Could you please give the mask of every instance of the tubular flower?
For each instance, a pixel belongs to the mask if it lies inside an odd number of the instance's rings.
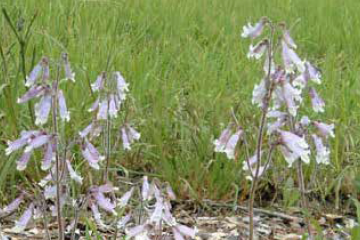
[[[115,76],[117,88],[117,92],[120,103],[124,101],[126,98],[126,94],[129,90],[128,88],[129,84],[125,82],[125,80],[123,76],[122,76],[120,72],[114,72]]]
[[[251,45],[250,46],[249,51],[247,55],[247,56],[250,60],[250,58],[260,59],[267,49],[268,47],[269,41],[266,39],[264,39],[264,40],[260,42],[256,45],[255,46]]]
[[[35,112],[35,118],[36,116],[35,123],[37,125],[44,125],[47,121],[51,109],[52,101],[52,97],[50,92],[45,93],[42,97],[41,96],[40,102],[36,103],[34,108]]]
[[[75,82],[75,75],[74,71],[73,73],[68,59],[68,55],[67,53],[63,53],[62,56],[64,64],[64,68],[65,74],[66,79],[70,80],[74,82]]]
[[[320,98],[318,94],[314,88],[310,88],[309,93],[309,97],[310,95],[312,107],[315,112],[324,112],[325,103],[322,98]]]
[[[97,170],[101,169],[100,168],[99,165],[99,161],[101,161],[105,159],[105,157],[100,155],[97,149],[85,138],[84,144],[82,146],[82,152],[83,156],[88,162],[91,167]]]
[[[132,188],[124,194],[118,201],[118,204],[120,208],[124,208],[128,203],[131,197],[134,190],[134,188]]]
[[[215,140],[214,142],[215,148],[215,152],[221,152],[226,153],[228,159],[235,159],[235,151],[238,140],[239,140],[243,133],[243,131],[240,127],[233,135],[231,132],[231,125],[229,125],[221,134],[220,138]]]
[[[335,137],[334,130],[334,124],[326,124],[321,122],[315,121],[313,123],[318,130],[319,131],[319,135],[325,138],[329,138],[327,137],[329,136],[333,138]]]
[[[289,73],[290,73],[294,72],[295,68],[300,72],[304,72],[305,71],[305,67],[304,63],[292,49],[288,47],[288,46],[285,41],[282,41],[282,56],[286,72]]]
[[[328,148],[324,146],[322,138],[318,137],[317,135],[313,134],[312,136],[316,149],[317,152],[316,157],[316,162],[319,164],[323,163],[324,164],[329,164],[330,160],[330,152]]]
[[[121,128],[123,144],[123,148],[126,150],[131,150],[131,145],[135,140],[139,140],[141,135],[140,134],[139,132],[138,132],[133,128],[126,124],[125,126]]]
[[[38,97],[42,95],[46,89],[47,88],[43,85],[33,85],[23,96],[17,99],[17,104],[18,102],[20,104],[25,103],[34,98]]]
[[[266,84],[265,79],[263,79],[258,86],[256,83],[252,94],[252,104],[257,105],[261,108],[263,107],[264,103],[264,99],[267,93]]]
[[[283,34],[283,38],[287,45],[292,48],[295,49],[297,48],[297,46],[294,41],[290,35],[290,34],[289,30],[285,30]]]
[[[34,85],[39,78],[40,78],[41,74],[43,74],[43,80],[47,80],[49,77],[49,60],[47,57],[43,57],[41,61],[37,64],[26,78],[26,81],[25,86],[30,87]]]
[[[23,232],[26,228],[33,215],[34,209],[34,205],[35,204],[31,203],[28,208],[24,211],[23,215],[20,217],[18,221],[15,221],[15,225],[12,229],[13,232],[19,233]]]
[[[60,119],[67,122],[70,120],[70,114],[68,110],[67,109],[66,102],[63,91],[61,90],[59,90],[58,95],[59,111]]]
[[[97,78],[95,82],[92,84],[91,85],[92,91],[95,92],[100,90],[103,89],[104,85],[104,81],[106,77],[106,73],[104,72],[102,72]]]
[[[66,165],[71,179],[72,179],[76,182],[80,184],[82,184],[82,182],[83,178],[78,174],[76,172],[73,168],[69,160],[66,160]]]
[[[300,157],[302,161],[306,162],[304,163],[309,163],[310,161],[309,157],[310,153],[309,145],[306,143],[305,139],[297,135],[287,131],[283,131],[279,130],[281,141],[283,145],[287,148],[288,152],[286,152],[286,149],[282,148],[281,149],[285,158],[289,164],[290,167],[294,161],[298,158]]]
[[[241,37],[246,38],[251,38],[253,39],[261,35],[262,31],[263,31],[264,27],[268,20],[266,18],[262,18],[260,21],[253,26],[249,23],[243,27],[243,31],[241,35]]]
[[[269,111],[267,115],[268,118],[276,118],[278,119],[274,122],[270,123],[270,122],[268,123],[267,132],[268,135],[273,134],[271,133],[275,132],[285,125],[288,118],[288,117],[287,113],[282,112],[273,110],[274,111]]]
[[[18,197],[9,204],[3,208],[1,212],[9,214],[18,209],[21,203],[22,201],[23,203],[24,195],[22,194],[21,193]]]
[[[309,62],[305,62],[305,65],[309,74],[309,80],[311,80],[316,83],[319,84],[321,83],[321,74],[319,70],[310,63]]]

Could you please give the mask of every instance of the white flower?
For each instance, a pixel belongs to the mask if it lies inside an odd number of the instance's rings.
[[[320,98],[318,94],[314,88],[310,88],[309,93],[311,99],[312,107],[315,112],[324,112],[325,103],[322,98]]]
[[[252,104],[256,104],[260,107],[264,107],[263,106],[264,99],[267,93],[266,84],[265,79],[263,79],[258,86],[256,83],[252,94]]]
[[[289,73],[290,73],[294,72],[295,68],[294,70],[295,66],[299,72],[303,72],[305,71],[305,67],[304,63],[298,56],[294,51],[293,49],[289,48],[285,41],[282,41],[282,56],[284,63],[286,72]]]
[[[319,132],[322,137],[327,138],[329,136],[333,138],[335,137],[334,130],[334,124],[326,124],[321,122],[315,121],[314,120],[314,124],[316,128],[317,128]]]
[[[248,52],[247,56],[250,60],[250,58],[260,59],[267,49],[269,44],[267,39],[264,39],[264,40],[260,42],[256,45],[254,46],[251,44],[249,48],[249,52]]]
[[[231,126],[229,125],[222,133],[219,139],[216,139],[214,142],[215,148],[215,152],[221,152],[226,153],[228,159],[234,159],[235,157],[235,151],[237,143],[240,137],[243,133],[243,129],[238,129],[235,133],[231,135]]]

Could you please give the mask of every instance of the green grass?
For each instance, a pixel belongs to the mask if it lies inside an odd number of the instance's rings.
[[[57,59],[63,51],[67,51],[76,74],[77,83],[68,85],[66,93],[72,116],[71,124],[66,128],[69,137],[88,123],[91,116],[85,111],[94,99],[91,95],[89,85],[106,66],[109,58],[111,59],[108,69],[121,71],[130,84],[133,98],[130,104],[130,117],[142,133],[141,143],[133,154],[118,154],[115,160],[130,169],[154,172],[172,183],[182,197],[226,199],[235,197],[233,183],[239,184],[245,195],[249,187],[240,171],[242,159],[237,163],[227,161],[223,155],[213,153],[212,142],[229,119],[230,107],[239,104],[238,117],[244,128],[257,127],[258,110],[250,104],[252,88],[261,78],[259,66],[246,58],[249,41],[240,38],[241,27],[249,21],[253,22],[266,15],[275,21],[285,21],[291,24],[300,20],[291,33],[299,46],[299,54],[313,62],[322,69],[324,83],[319,91],[327,104],[327,111],[320,118],[336,123],[336,137],[332,142],[331,166],[317,170],[314,185],[324,198],[335,193],[355,194],[354,178],[359,174],[360,144],[360,14],[360,2],[356,0],[274,0],[262,1],[246,0],[236,1],[174,0],[128,1],[86,0],[82,1],[12,0],[2,0],[0,5],[5,8],[14,22],[20,17],[25,18],[25,26],[37,11],[38,15],[31,30],[31,38],[27,48],[26,68],[29,72],[32,65],[44,55]],[[20,130],[31,127],[27,106],[19,106],[15,104],[17,97],[25,91],[19,71],[19,48],[14,35],[2,15],[0,19],[0,37],[2,49],[6,55],[7,72],[3,67],[0,72],[0,85],[8,83],[0,97],[0,189],[3,194],[7,193],[19,175],[15,169],[16,157],[5,157],[4,152],[6,140],[15,139]],[[266,178],[270,184],[282,187],[293,172],[285,167],[284,159],[279,158],[277,167]],[[305,170],[308,180],[316,172],[312,165]],[[251,136],[255,136],[256,130],[247,132]]]

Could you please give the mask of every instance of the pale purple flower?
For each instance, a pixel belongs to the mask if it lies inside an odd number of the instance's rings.
[[[314,134],[312,136],[316,149],[317,152],[316,157],[316,162],[319,164],[323,163],[324,164],[329,164],[330,160],[330,153],[329,149],[325,146],[324,146],[322,138],[317,136],[318,135]]]
[[[46,93],[41,99],[40,102],[36,103],[34,108],[35,112],[35,118],[36,116],[35,124],[38,125],[42,125],[46,123],[49,115],[52,103],[52,98],[50,93]]]
[[[249,48],[249,52],[248,52],[247,56],[250,60],[250,58],[260,59],[266,51],[269,43],[267,39],[265,39],[263,40],[254,46],[251,44]]]
[[[16,162],[17,166],[17,170],[20,171],[21,171],[25,170],[30,159],[32,154],[32,150],[24,152],[20,159]]]
[[[9,204],[2,209],[2,212],[7,213],[11,213],[19,208],[20,205],[24,198],[24,196],[25,195],[21,194]]]
[[[97,108],[98,110],[100,99],[98,96],[97,98],[90,108],[87,110],[90,112],[92,112],[96,110]]]
[[[36,97],[38,97],[43,94],[43,93],[46,88],[42,85],[33,85],[24,95],[17,99],[17,103],[21,104],[26,102]]]
[[[309,93],[309,95],[311,99],[312,107],[315,112],[324,112],[325,103],[321,97],[320,99],[320,97],[314,88],[310,88]]]
[[[145,176],[144,175],[143,180],[141,191],[142,200],[144,201],[149,200],[150,187],[149,185],[148,178],[149,177]]]
[[[126,98],[126,92],[130,91],[129,90],[128,87],[129,85],[125,80],[121,74],[120,72],[114,72],[117,85],[117,90],[120,103],[121,102],[123,102]]]
[[[91,132],[93,127],[93,123],[89,124],[86,128],[79,132],[79,135],[83,138],[84,138]]]
[[[45,150],[41,167],[41,169],[45,171],[49,169],[50,169],[51,165],[54,155],[53,147],[51,142],[47,143]]]
[[[321,82],[321,74],[319,70],[310,63],[308,62],[305,63],[308,73],[309,73],[309,80],[311,80],[318,84],[322,83]]]
[[[333,138],[335,137],[334,130],[334,124],[326,124],[321,122],[315,121],[313,123],[318,130],[320,135],[325,138],[327,138],[329,136]]]
[[[85,142],[82,146],[82,154],[83,156],[88,162],[91,167],[97,170],[101,169],[100,168],[98,162],[104,159],[98,152],[96,148],[86,139],[85,138]]]
[[[21,132],[21,136],[20,138],[16,140],[11,142],[12,141],[7,142],[8,146],[5,150],[6,155],[10,155],[12,152],[17,150],[25,146],[29,142],[31,138],[35,138],[37,136],[41,134],[41,132],[39,131],[23,131]]]
[[[299,75],[293,80],[292,84],[296,87],[300,88],[301,89],[305,88],[309,80],[310,79],[308,70],[307,69],[303,72],[299,74],[301,75]]]
[[[305,67],[304,63],[292,49],[288,47],[288,46],[285,41],[282,41],[282,56],[285,67],[285,69],[287,73],[293,73],[295,66],[299,72],[303,72],[305,71]]]
[[[175,200],[176,198],[176,196],[173,190],[170,185],[170,184],[167,183],[166,186],[166,191],[167,195],[170,200]]]
[[[116,105],[115,97],[112,93],[110,96],[109,103],[109,114],[110,118],[115,118],[117,117],[118,109]]]
[[[295,49],[297,48],[297,46],[294,41],[290,35],[290,34],[289,30],[285,30],[283,34],[283,38],[287,45],[292,48]]]
[[[43,69],[43,64],[48,61],[45,57],[36,65],[35,66],[28,76],[26,77],[26,81],[25,86],[29,87],[35,84],[36,80],[39,79],[40,76]]]
[[[158,198],[155,204],[155,208],[152,213],[150,217],[150,222],[155,223],[157,225],[159,225],[161,220],[163,219],[164,211],[165,206],[163,200]]]
[[[19,233],[23,232],[26,228],[33,215],[34,208],[34,204],[32,203],[30,203],[30,204],[26,210],[25,210],[23,214],[19,219],[20,220],[15,221],[15,225],[12,229],[13,232]]]
[[[45,187],[52,179],[52,175],[51,173],[49,174],[42,179],[38,184],[40,185],[38,186]],[[55,168],[54,171],[52,172],[55,172]]]
[[[281,151],[285,159],[288,164],[289,167],[291,167],[294,162],[299,158],[299,155],[296,153],[292,152],[285,146],[280,145],[279,148],[280,146],[280,151]]]
[[[310,156],[310,151],[309,146],[306,142],[304,138],[297,135],[293,133],[287,131],[283,131],[279,130],[280,135],[281,137],[281,141],[284,146],[286,146],[289,151],[294,154],[291,158],[285,154],[284,155],[285,158],[288,162],[290,166],[293,163],[290,161],[288,161],[296,156],[302,158],[300,159],[306,163],[310,162],[309,154]]]
[[[304,127],[310,126],[308,125],[312,122],[311,121],[308,116],[303,116],[300,121],[300,124]]]
[[[124,194],[118,201],[119,207],[121,208],[125,207],[128,203],[132,195],[134,188],[132,188]]]
[[[105,72],[101,73],[97,78],[96,81],[92,84],[91,85],[92,91],[97,91],[101,90],[104,86],[104,81],[106,77],[106,73]]]
[[[90,201],[90,207],[93,214],[94,219],[96,223],[100,226],[105,226],[105,225],[102,220],[101,217],[101,215],[98,208],[97,204],[92,201]]]
[[[258,86],[256,83],[252,94],[252,104],[257,105],[262,108],[264,103],[264,99],[267,93],[265,78],[264,80],[263,78]]]
[[[44,133],[29,140],[28,145],[25,149],[24,151],[27,152],[32,151],[32,150],[40,147],[48,143],[52,139],[52,135],[48,135]]]
[[[106,197],[105,196],[102,192],[93,192],[92,195],[96,201],[99,207],[106,211],[111,213],[116,216],[117,214],[115,210],[116,205],[110,201],[110,199]]]
[[[99,105],[99,110],[97,115],[97,119],[99,120],[103,119],[101,120],[105,120],[107,119],[108,111],[108,101],[107,99],[103,99],[103,101],[102,99]]]
[[[68,55],[67,53],[63,53],[62,55],[64,63],[65,76],[66,78],[67,79],[72,81],[75,82],[75,75],[74,71],[73,73],[68,59]]]
[[[296,116],[298,107],[297,103],[302,103],[301,90],[295,88],[286,80],[287,81],[283,82],[282,89],[282,97],[285,102],[286,105],[289,112],[292,116]]]
[[[122,133],[123,147],[126,150],[131,150],[131,144],[135,141],[140,139],[140,133],[138,132],[133,128],[128,125],[125,125],[121,130]]]
[[[146,222],[145,224],[139,225],[134,227],[130,229],[129,230],[126,234],[128,238],[136,237],[137,235],[144,234],[146,237],[148,230],[148,225]],[[150,239],[148,238],[144,238],[144,240]]]
[[[226,153],[228,159],[235,159],[235,151],[237,143],[243,133],[243,130],[239,128],[235,133],[231,135],[230,130],[231,126],[229,124],[228,128],[223,131],[219,139],[214,140],[215,150],[217,152],[222,152]]]
[[[59,111],[60,119],[67,122],[70,120],[70,114],[68,110],[67,109],[66,102],[63,91],[61,90],[58,91],[58,95]]]
[[[286,115],[288,114],[280,111],[272,110],[267,113],[267,117],[270,118],[276,118],[278,119],[274,122],[269,122],[267,128],[267,134],[269,134],[269,135],[276,131],[285,125],[287,121],[288,116]]]
[[[253,26],[249,23],[247,25],[243,26],[243,31],[241,35],[241,37],[246,38],[251,38],[253,39],[261,35],[262,32],[264,28],[264,26],[267,22],[267,20],[266,18],[262,18],[260,21]]]
[[[82,182],[83,178],[78,174],[76,172],[73,168],[69,160],[66,160],[66,163],[69,174],[71,179],[72,179],[76,182],[80,184],[82,184]]]
[[[98,186],[96,191],[98,191],[104,193],[109,193],[115,191],[116,191],[119,189],[115,187],[111,184],[109,183],[105,183],[107,184],[104,184],[100,186]]]

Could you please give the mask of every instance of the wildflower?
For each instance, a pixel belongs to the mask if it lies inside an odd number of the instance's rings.
[[[34,208],[34,204],[32,202],[24,212],[22,216],[20,217],[18,221],[15,221],[15,225],[12,229],[13,232],[19,233],[23,232],[26,228],[33,215]]]
[[[314,88],[310,88],[309,92],[309,96],[310,96],[313,109],[316,112],[324,112],[325,102],[320,98],[318,94]]]
[[[309,62],[305,62],[305,65],[308,71],[309,75],[309,79],[313,81],[318,84],[322,83],[321,82],[321,74],[319,70],[310,63]]]
[[[42,134],[34,137],[29,140],[28,145],[25,149],[24,152],[28,152],[32,151],[32,150],[40,147],[48,143],[53,137],[52,135],[49,135],[45,133]]]
[[[121,72],[114,72],[117,85],[117,89],[118,95],[120,102],[120,103],[124,101],[126,98],[126,92],[130,91],[129,90],[128,88],[129,84],[125,82],[125,80],[121,74],[119,73]]]
[[[330,152],[328,148],[324,146],[322,138],[319,137],[315,134],[312,135],[312,136],[316,149],[317,153],[316,155],[316,159],[317,163],[321,164],[321,163],[325,164],[329,164],[330,160]]]
[[[304,63],[292,49],[288,47],[288,46],[285,41],[282,41],[282,56],[285,67],[285,69],[287,73],[291,73],[294,71],[294,67],[296,67],[299,72],[303,72],[305,71],[305,67]]]
[[[309,116],[303,116],[300,121],[300,123],[303,127],[307,127],[311,122],[311,120],[307,117]]]
[[[150,188],[148,180],[148,178],[149,177],[145,176],[144,175],[143,180],[141,191],[142,200],[144,201],[149,200],[150,192]]]
[[[304,163],[309,163],[310,161],[309,157],[310,153],[309,145],[306,143],[305,139],[293,133],[287,131],[283,131],[279,130],[281,141],[283,145],[287,148],[288,152],[286,152],[286,149],[282,148],[281,149],[285,158],[288,162],[291,167],[293,161],[300,157],[302,161],[306,162]]]
[[[36,97],[37,97],[41,96],[44,92],[46,88],[44,85],[33,85],[23,96],[17,99],[17,103],[21,104],[26,102]]]
[[[184,225],[178,224],[177,225],[172,227],[172,229],[174,236],[175,240],[181,240],[186,239],[183,237],[191,237],[189,238],[194,239],[196,234],[196,230],[188,227]]]
[[[110,96],[109,103],[109,115],[111,118],[115,118],[117,117],[118,109],[116,105],[115,97],[112,93]]]
[[[26,78],[26,82],[25,85],[26,87],[30,87],[34,85],[36,81],[40,78],[41,72],[43,72],[43,80],[49,79],[48,78],[48,74],[49,76],[48,69],[49,71],[48,66],[49,60],[47,57],[43,57],[41,61],[37,64]]]
[[[2,212],[9,214],[18,209],[21,203],[22,201],[23,203],[24,195],[22,194],[21,193],[18,197],[9,204],[2,209]]]
[[[91,85],[92,91],[98,91],[102,89],[103,89],[104,85],[104,81],[106,77],[106,73],[104,72],[102,72],[97,78],[95,82],[92,84]]]
[[[11,141],[8,142],[8,146],[5,150],[6,155],[10,155],[12,152],[17,150],[25,146],[31,138],[33,138],[37,136],[42,133],[39,131],[23,131],[21,132],[21,136],[20,138],[16,140],[11,142]]]
[[[282,153],[284,157],[286,162],[287,162],[289,167],[293,166],[292,165],[299,157],[296,153],[292,152],[285,146],[280,145],[280,150]]]
[[[118,200],[119,206],[121,208],[125,207],[128,203],[132,195],[134,188],[132,188],[124,194],[121,198],[121,199]]]
[[[65,98],[62,90],[59,90],[58,93],[59,110],[59,113],[61,120],[68,122],[70,119],[70,114],[68,110],[67,109]]]
[[[321,122],[315,121],[313,123],[318,130],[321,137],[327,138],[329,136],[333,138],[335,137],[334,130],[334,124],[326,124]]]
[[[121,128],[123,144],[123,148],[126,150],[131,150],[131,145],[135,140],[139,140],[141,135],[140,134],[139,132],[138,132],[133,128],[127,125],[125,125],[125,126]]]
[[[121,229],[125,228],[126,224],[131,220],[131,215],[130,213],[126,215],[117,222],[117,228]]]
[[[279,95],[277,95],[278,97],[278,101],[281,102],[285,102],[286,105],[289,112],[292,116],[296,116],[298,107],[297,103],[302,103],[301,90],[294,88],[290,83],[288,79],[286,79],[286,80],[282,82],[281,91],[276,93],[281,95],[279,99]]]
[[[264,53],[267,49],[269,44],[269,41],[266,39],[264,39],[264,40],[260,42],[256,45],[255,46],[251,45],[250,46],[249,51],[247,55],[247,56],[250,60],[250,58],[260,59]]]
[[[88,110],[90,112],[92,112],[96,110],[97,108],[98,110],[100,98],[98,97],[92,105]]]
[[[32,150],[26,152],[24,152],[20,159],[16,162],[17,166],[17,170],[20,171],[21,171],[25,170],[30,159],[32,154]]]
[[[72,179],[76,182],[80,184],[82,184],[82,182],[83,178],[75,172],[75,171],[71,165],[70,161],[68,160],[66,160],[66,163],[69,174],[71,179]]]
[[[35,124],[38,125],[42,125],[46,123],[49,115],[52,103],[52,98],[50,93],[45,93],[45,95],[43,95],[40,101],[41,102],[36,103],[34,108],[35,112],[35,118],[36,116]]]
[[[264,17],[260,20],[260,21],[253,26],[249,23],[243,27],[243,31],[241,35],[241,37],[245,38],[249,38],[248,37],[253,39],[261,35],[262,32],[265,25],[268,21],[268,19]]]
[[[48,142],[46,146],[42,163],[41,168],[41,169],[45,171],[46,170],[50,169],[52,160],[53,160],[54,154],[53,147],[51,142]]]
[[[215,152],[222,152],[226,153],[228,159],[234,159],[235,157],[235,149],[238,141],[242,135],[244,131],[240,128],[233,134],[231,134],[231,125],[229,125],[221,134],[220,138],[215,140],[214,142],[215,148]]]
[[[63,53],[62,56],[64,62],[64,66],[65,74],[66,79],[70,80],[74,82],[75,82],[75,74],[76,73],[72,72],[70,64],[68,60],[68,55],[67,53]]]
[[[82,146],[82,152],[83,156],[88,162],[91,167],[97,170],[101,169],[100,168],[98,164],[100,162],[98,161],[104,160],[105,157],[101,156],[95,147],[86,139],[83,145]]]
[[[258,86],[256,83],[252,94],[252,104],[256,104],[260,107],[262,108],[264,103],[264,99],[267,93],[266,84],[265,79],[263,79]]]
[[[267,115],[268,118],[277,118],[277,120],[276,121],[271,123],[269,121],[267,129],[267,134],[269,135],[276,131],[285,125],[288,117],[286,113],[278,111],[272,110],[273,111],[269,111]]]
[[[108,111],[108,101],[107,99],[103,99],[100,103],[99,106],[99,110],[97,115],[97,119],[99,120],[103,119],[101,120],[105,120],[107,119]]]
[[[97,204],[96,204],[92,201],[90,201],[90,205],[89,203],[94,218],[96,223],[100,226],[105,226],[105,225],[102,220],[101,217],[101,215],[98,208]]]
[[[105,196],[103,193],[98,191],[99,192],[96,192],[92,193],[92,195],[96,201],[97,205],[106,211],[111,213],[116,216],[117,214],[115,210],[116,205],[110,201],[110,199],[106,197]]]
[[[283,37],[284,40],[288,46],[294,49],[298,48],[297,47],[297,46],[294,41],[290,35],[290,34],[289,30],[284,30]]]

